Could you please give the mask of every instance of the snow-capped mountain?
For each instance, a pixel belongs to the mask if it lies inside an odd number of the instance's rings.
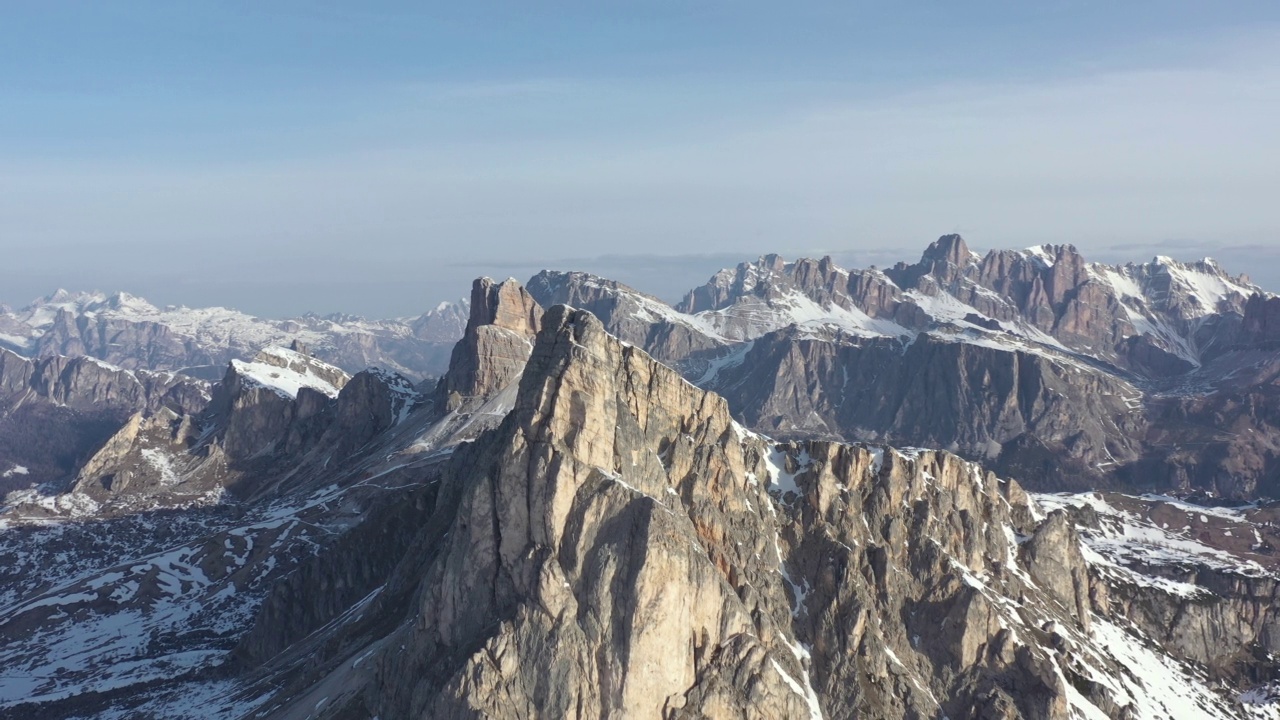
[[[624,285],[582,273],[545,272],[530,280],[530,291],[544,306],[562,302],[594,311],[612,332],[681,369],[689,380],[727,396],[742,422],[780,437],[813,437],[949,448],[1038,487],[1196,488],[1240,498],[1280,494],[1279,400],[1270,396],[1268,379],[1280,365],[1280,300],[1209,260],[1183,264],[1163,256],[1146,263],[1114,266],[1088,262],[1070,245],[974,254],[959,236],[949,235],[929,245],[918,262],[883,269],[843,269],[828,258],[787,262],[775,254],[719,272],[673,308]],[[1223,433],[1224,424],[1250,430]]]
[[[1113,266],[1087,262],[1072,246],[1046,246],[1017,251],[992,251],[982,256],[969,250],[961,237],[950,234],[931,244],[917,264],[900,263],[891,269],[845,270],[827,259],[786,262],[775,254],[719,272],[705,285],[690,292],[677,309],[704,319],[726,337],[745,341],[791,325],[830,328],[857,336],[913,338],[922,331],[962,341],[1022,343],[1073,352],[1113,363],[1142,374],[1155,376],[1184,373],[1228,348],[1251,295],[1271,296],[1242,277],[1232,277],[1210,259],[1185,264],[1160,255],[1148,263]]]
[[[168,370],[215,378],[227,360],[252,358],[261,348],[302,343],[320,357],[354,372],[373,364],[385,365],[417,378],[439,375],[447,366],[448,351],[461,335],[468,313],[466,301],[443,303],[418,317],[375,321],[348,315],[310,315],[282,320],[268,320],[225,308],[156,307],[145,300],[125,293],[72,293],[60,290],[19,310],[2,309],[0,313],[0,346],[31,357],[89,355],[128,369]]]

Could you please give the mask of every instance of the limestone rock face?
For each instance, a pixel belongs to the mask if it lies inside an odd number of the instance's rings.
[[[1267,496],[1276,485],[1280,440],[1274,421],[1280,401],[1270,389],[1280,352],[1272,326],[1274,299],[1243,276],[1232,276],[1210,259],[1186,263],[1160,256],[1144,264],[1108,265],[1087,262],[1071,244],[974,253],[958,235],[945,235],[930,245],[916,263],[900,263],[887,270],[843,270],[829,259],[785,261],[773,254],[716,274],[677,308],[735,345],[692,353],[677,364],[693,382],[722,394],[748,426],[778,437],[814,437],[947,448],[1038,488],[1075,489],[1098,487],[1187,492],[1202,491],[1244,500]]]
[[[791,687],[805,672],[789,641],[784,589],[767,538],[774,536],[763,486],[748,482],[748,465],[763,473],[761,458],[747,456],[724,402],[686,383],[678,374],[611,337],[591,314],[556,306],[546,316],[515,407],[504,423],[455,459],[456,514],[425,575],[413,625],[400,640],[407,650],[385,658],[368,701],[388,716],[475,717],[662,717],[791,717],[807,715],[813,698]],[[732,542],[745,532],[755,537],[748,548]],[[756,703],[737,702],[747,692]]]
[[[1040,586],[1046,589],[1080,619],[1083,626],[1087,631],[1090,608],[1088,569],[1080,549],[1080,542],[1073,525],[1062,511],[1056,511],[1039,526],[1029,540],[1022,547],[1025,563],[1032,579]]]
[[[798,640],[811,648],[815,686],[828,717],[983,717],[1068,718],[1067,689],[1056,658],[1041,641],[1029,639],[1051,626],[1078,640],[1086,638],[1089,608],[1059,602],[1056,593],[1034,581],[1019,551],[1018,536],[1034,530],[1033,505],[1014,481],[1004,481],[944,452],[903,453],[812,441],[780,447],[774,463],[778,499],[787,522],[782,532]],[[1082,560],[1071,570],[1089,586]]]
[[[1237,693],[1274,676],[1280,625],[1272,608],[1276,574],[1274,508],[1198,510],[1170,499],[1130,498],[1118,509],[1100,494],[1036,495],[947,451],[905,450],[809,438],[777,443],[736,424],[725,399],[694,386],[637,347],[614,338],[589,312],[556,306],[545,312],[519,382],[482,401],[502,419],[467,443],[443,440],[485,413],[445,411],[413,392],[407,379],[380,370],[326,381],[309,361],[272,351],[281,361],[232,365],[245,394],[269,391],[290,406],[272,445],[245,459],[222,449],[216,412],[199,432],[172,410],[133,415],[90,463],[78,509],[111,502],[115,492],[146,493],[157,474],[123,474],[112,457],[171,468],[182,489],[199,477],[161,451],[194,434],[196,445],[185,455],[212,466],[219,457],[248,490],[204,508],[199,522],[154,523],[124,516],[91,525],[117,554],[146,527],[181,533],[52,582],[42,562],[19,562],[55,535],[34,535],[0,566],[27,594],[0,617],[0,659],[34,677],[66,654],[93,659],[9,707],[38,717],[131,716],[306,718],[837,718],[1019,718],[1244,716]],[[119,646],[75,632],[88,616],[108,618],[104,630],[133,618],[148,636],[121,659]],[[137,662],[154,669],[196,653],[198,666],[182,677],[130,675]],[[66,682],[77,688],[127,687],[129,692],[65,694]],[[218,695],[181,709],[183,699],[201,688]]]
[[[403,419],[423,402],[408,379],[388,371],[372,368],[350,379],[345,372],[312,358],[297,349],[266,348],[251,362],[233,361],[208,402],[198,413],[167,408],[145,409],[132,415],[80,468],[72,490],[100,501],[152,498],[162,503],[178,498],[196,496],[248,482],[249,487],[290,467],[296,470],[316,449],[322,449],[321,466],[350,454]]]
[[[899,337],[924,332],[954,335],[957,339],[1026,342],[1072,352],[1156,379],[1181,376],[1226,351],[1234,344],[1248,297],[1262,292],[1242,276],[1232,277],[1210,259],[1185,264],[1160,256],[1147,263],[1111,266],[1087,262],[1072,245],[1045,246],[1020,250],[992,250],[982,257],[970,250],[960,235],[946,235],[931,244],[916,263],[900,263],[887,270],[848,270],[837,267],[831,259],[786,261],[774,254],[716,274],[707,284],[691,291],[677,309],[709,324],[730,340],[750,340],[794,323],[843,325],[865,336]]]
[[[1265,297],[1260,294],[1254,294],[1249,299],[1245,307],[1242,321],[1241,338],[1244,342],[1257,345],[1271,344],[1280,342],[1280,297]]]
[[[436,388],[437,402],[450,409],[458,408],[469,399],[488,397],[515,381],[520,375],[532,349],[532,339],[539,329],[542,309],[519,283],[510,279],[497,284],[487,277],[475,281],[472,289],[470,318],[462,340],[455,346],[448,371]]]
[[[73,357],[56,356],[30,360],[0,348],[0,392],[13,402],[25,397],[36,397],[65,407],[82,410],[91,410],[113,407],[144,409],[157,408],[165,405],[180,411],[198,410],[208,399],[207,384],[175,376],[171,373],[131,372],[89,357]]]
[[[358,373],[343,385],[335,401],[328,409],[330,414],[320,442],[330,448],[335,457],[345,457],[405,419],[408,414],[426,402],[414,389],[410,380],[396,373],[375,367]],[[295,439],[295,445],[302,445],[308,438]]]
[[[217,423],[221,451],[232,461],[244,461],[275,450],[283,450],[292,426],[318,413],[349,379],[345,372],[297,352],[275,348],[262,351],[251,364],[234,361],[229,364],[226,374],[215,390],[204,424]]]

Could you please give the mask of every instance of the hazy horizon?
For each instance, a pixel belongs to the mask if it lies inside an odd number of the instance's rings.
[[[220,291],[216,288],[200,288],[186,296],[179,289],[148,292],[138,287],[105,287],[67,283],[55,284],[23,300],[0,297],[0,304],[18,309],[62,289],[72,292],[124,292],[141,297],[158,306],[183,305],[190,307],[223,306],[265,318],[297,317],[306,314],[350,313],[373,319],[416,316],[444,302],[452,302],[468,297],[472,280],[484,276],[500,279],[513,277],[523,283],[541,270],[584,271],[616,280],[672,304],[682,299],[685,293],[708,281],[716,271],[754,260],[767,252],[752,255],[604,256],[593,258],[567,258],[556,264],[541,265],[517,260],[492,264],[456,265],[459,280],[452,296],[442,290],[419,287],[411,281],[368,288],[368,292],[378,291],[378,303],[406,309],[377,314],[357,311],[358,297],[345,307],[341,297],[320,308],[298,306],[282,312],[269,312],[270,307],[279,305],[278,288],[256,302],[252,281],[242,288],[229,281]],[[1126,251],[1149,250],[1188,263],[1210,256],[1233,276],[1244,275],[1266,292],[1275,292],[1280,284],[1280,250],[1262,247],[1220,247],[1207,254],[1195,254],[1204,247],[1191,242],[1170,243],[1157,247],[1114,247],[1096,256],[1076,245],[1087,261],[1112,264],[1141,263],[1152,260],[1154,255],[1130,256]],[[844,268],[889,267],[899,261],[916,262],[920,252],[899,255],[896,249],[879,248],[854,251],[819,251],[788,256],[779,252],[788,261],[829,256]],[[1260,257],[1268,262],[1251,268],[1259,273],[1248,273],[1245,263]],[[984,253],[991,249],[969,243],[976,252]],[[435,298],[416,304],[414,298]],[[921,252],[931,240],[920,245]]]
[[[1072,242],[1091,260],[1141,262],[1161,253],[1184,259],[1214,256],[1229,270],[1278,291],[1280,144],[1271,120],[1280,112],[1280,5],[1254,1],[1209,8],[1193,2],[979,3],[931,7],[871,4],[658,3],[619,8],[560,2],[543,13],[514,2],[448,6],[377,2],[352,9],[343,3],[34,5],[10,11],[0,38],[0,300],[17,307],[58,287],[129,291],[159,304],[224,305],[267,317],[343,311],[372,317],[405,316],[464,295],[476,275],[527,277],[541,267],[594,271],[671,301],[726,265],[774,252],[789,258],[830,254],[849,265],[914,259],[940,233],[959,232],[980,249]]]

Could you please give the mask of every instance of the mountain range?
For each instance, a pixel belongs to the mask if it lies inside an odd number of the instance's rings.
[[[265,347],[301,343],[329,362],[354,372],[376,363],[418,378],[437,377],[446,367],[450,348],[461,337],[467,316],[467,300],[441,304],[417,317],[377,320],[339,314],[320,316],[312,314],[283,320],[267,320],[225,308],[157,307],[129,293],[69,292],[61,289],[18,310],[0,305],[0,348],[29,356],[90,356],[124,368],[179,372],[190,376],[216,380],[228,360],[249,358]]]
[[[1280,505],[1275,504],[1280,438],[1280,299],[1208,261],[1097,265],[1068,245],[977,254],[954,234],[931,243],[917,262],[861,270],[770,255],[719,272],[675,305],[590,273],[543,271],[526,282],[477,279],[469,299],[411,319],[379,322],[339,316],[270,322],[222,309],[157,308],[135,297],[61,293],[0,315],[0,547],[0,717],[69,718],[607,718],[1231,718],[1280,717]]]

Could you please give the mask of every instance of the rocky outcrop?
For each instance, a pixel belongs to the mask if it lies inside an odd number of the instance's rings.
[[[284,450],[291,431],[296,431],[296,426],[321,413],[349,378],[343,371],[296,352],[273,348],[263,351],[250,363],[235,361],[229,364],[222,382],[216,386],[206,416],[199,424],[216,426],[218,446],[231,462],[244,461],[278,450]]]
[[[499,283],[487,278],[479,278],[473,284],[470,309],[471,313],[464,336],[454,348],[449,369],[436,388],[437,404],[450,410],[457,409],[471,400],[488,397],[513,383],[520,375],[532,349],[532,338],[539,329],[542,309],[523,287],[512,278]]]
[[[416,392],[408,379],[398,374],[379,368],[371,368],[355,375],[344,384],[335,401],[328,409],[319,443],[328,449],[333,458],[347,457],[389,429],[402,422],[415,410],[424,406],[425,398]],[[300,447],[313,438],[303,436],[291,440],[291,447]]]
[[[757,560],[727,541],[732,523],[762,520],[746,508],[752,492],[760,509],[769,501],[759,486],[747,486],[744,457],[725,404],[688,385],[678,375],[607,335],[595,317],[559,306],[546,317],[515,408],[504,424],[452,464],[459,495],[452,522],[425,575],[413,626],[401,640],[406,652],[385,658],[371,702],[387,715],[560,717],[569,712],[585,718],[620,712],[636,716],[714,716],[730,708],[759,718],[807,714],[809,700],[787,683],[805,672],[785,643],[785,618],[751,611],[761,601],[743,601],[733,589],[747,582],[701,550],[703,541],[758,571],[757,591],[782,608],[783,588],[768,559]],[[692,519],[679,509],[681,494],[705,510]],[[733,700],[749,690],[756,703],[738,706]]]
[[[1068,681],[1060,666],[1069,662],[1049,649],[1046,629],[1083,641],[1088,634],[1087,570],[1078,550],[1069,552],[1074,537],[1050,524],[1035,528],[1034,507],[1014,481],[1002,481],[947,453],[925,452],[913,455],[820,442],[804,442],[783,447],[774,474],[784,518],[783,542],[790,546],[788,567],[798,639],[810,648],[816,688],[828,717],[985,717],[1066,718],[1070,711]],[[1039,536],[1045,548],[1055,541],[1056,559],[1019,548],[1018,535]],[[1083,581],[1086,604],[1071,582],[1040,583],[1064,577]]]
[[[1271,347],[1280,344],[1280,297],[1269,297],[1258,294],[1250,296],[1245,306],[1242,321],[1240,341],[1247,345]]]
[[[217,386],[208,410],[198,415],[181,415],[164,408],[157,411],[136,413],[81,466],[71,491],[103,504],[104,508],[126,512],[140,505],[166,506],[229,489],[241,498],[282,493],[281,483],[293,487],[364,452],[428,404],[406,377],[375,367],[351,377],[302,353],[306,349],[296,344],[293,351],[269,347],[252,363],[231,362],[225,381]]]
[[[1056,511],[1037,527],[1032,535],[1020,548],[1022,559],[1032,580],[1046,590],[1080,620],[1082,626],[1087,630],[1089,625],[1090,607],[1090,587],[1088,571],[1074,526],[1064,512]]]
[[[289,433],[318,431],[320,439],[255,470],[261,491],[224,511],[236,521],[167,553],[149,549],[145,561],[116,562],[31,594],[10,613],[0,600],[0,634],[21,640],[3,649],[24,673],[44,672],[48,653],[82,652],[72,617],[111,612],[112,623],[139,612],[151,655],[126,657],[151,669],[195,651],[205,658],[189,679],[125,677],[111,646],[91,642],[95,667],[135,693],[66,700],[53,680],[40,686],[42,704],[6,705],[57,717],[99,713],[340,718],[407,717],[749,718],[798,717],[1238,717],[1239,701],[1206,677],[1224,678],[1241,690],[1273,674],[1269,572],[1205,566],[1189,579],[1164,566],[1144,572],[1127,566],[1137,546],[1189,548],[1188,538],[1159,529],[1182,522],[1162,515],[1130,530],[1134,510],[1114,511],[1111,530],[1068,507],[1103,508],[1097,496],[1029,496],[1020,485],[944,451],[907,450],[807,439],[778,444],[735,423],[726,400],[692,385],[636,347],[616,339],[588,312],[556,305],[542,317],[509,414],[473,442],[447,447],[421,431],[432,412],[384,402],[377,385],[409,386],[377,372],[349,379],[332,400],[304,409],[300,390]],[[386,426],[346,457],[334,449],[338,437],[358,430],[363,412]],[[177,712],[174,697],[217,677],[216,696]],[[248,633],[191,610],[195,605],[231,618],[257,617]],[[287,380],[250,367],[244,381],[275,392]],[[1277,535],[1258,518],[1257,552]],[[283,471],[310,483],[262,482]],[[290,358],[277,371],[311,368]],[[1223,555],[1208,547],[1202,557],[1221,564]],[[1237,640],[1249,646],[1241,653],[1222,650]],[[145,436],[146,417],[130,433]]]
[[[994,249],[982,257],[971,251],[959,235],[945,235],[930,245],[916,263],[899,263],[887,271],[840,269],[828,258],[787,262],[773,254],[717,274],[705,285],[690,292],[677,308],[711,323],[725,336],[746,341],[796,322],[813,322],[825,315],[831,322],[859,324],[840,310],[895,322],[903,333],[974,328],[1070,350],[1157,379],[1183,374],[1226,351],[1234,341],[1247,298],[1260,291],[1243,276],[1232,277],[1210,259],[1186,264],[1161,256],[1148,263],[1113,266],[1088,263],[1072,245],[1035,247],[1020,251]],[[863,322],[860,330],[868,335],[893,335],[896,331]]]
[[[88,357],[48,357],[30,360],[0,348],[0,391],[8,403],[17,403],[26,398],[35,398],[69,408],[87,410],[113,407],[146,410],[166,406],[181,412],[197,410],[208,400],[207,384],[166,373],[140,372],[134,373]]]
[[[1279,588],[1274,551],[1276,508],[1208,509],[1159,497],[1138,498],[1109,494],[1083,496],[1047,498],[1048,502],[1066,506],[1050,516],[1071,533],[1082,532],[1094,551],[1088,567],[1090,595],[1086,602],[1097,617],[1124,618],[1171,656],[1200,667],[1211,679],[1238,687],[1251,687],[1274,677],[1280,613],[1274,599]],[[1059,581],[1064,587],[1078,586],[1079,580],[1058,572]],[[1051,552],[1046,554],[1050,564],[1058,562]]]
[[[949,448],[1041,488],[1075,489],[1099,487],[1213,492],[1246,500],[1271,492],[1280,437],[1270,419],[1276,404],[1269,388],[1278,355],[1267,318],[1271,301],[1243,276],[1231,276],[1210,259],[1185,264],[1160,256],[1147,263],[1112,266],[1090,263],[1070,244],[974,254],[959,235],[946,235],[930,245],[915,264],[901,263],[888,270],[841,270],[828,259],[786,262],[774,254],[720,273],[690,294],[679,308],[726,337],[745,341],[727,349],[695,352],[679,364],[691,380],[726,395],[740,418],[761,431],[788,437],[811,436]]]

